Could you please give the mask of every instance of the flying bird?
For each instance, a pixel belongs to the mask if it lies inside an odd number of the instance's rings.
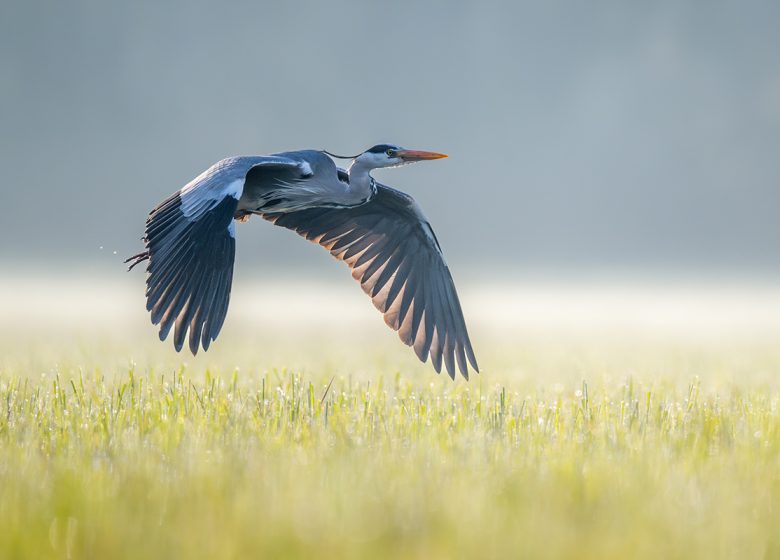
[[[371,176],[371,170],[448,157],[439,153],[406,149],[381,143],[355,156],[339,156],[323,150],[302,150],[262,156],[241,156],[222,159],[159,204],[148,216],[143,239],[146,250],[127,259],[130,269],[147,260],[146,305],[154,325],[159,324],[159,340],[165,340],[172,329],[175,349],[180,352],[189,331],[189,349],[195,355],[201,345],[206,351],[223,326],[229,304],[235,252],[236,221],[243,222],[256,215],[314,241],[346,264],[387,323],[424,363],[429,356],[436,371],[441,373],[442,361],[453,380],[458,369],[467,380],[470,366],[479,372],[453,280],[434,231],[413,197],[380,183]],[[346,169],[339,169],[332,158],[351,160]]]

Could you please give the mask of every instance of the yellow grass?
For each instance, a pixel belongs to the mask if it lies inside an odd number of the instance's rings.
[[[494,287],[462,290],[483,372],[468,383],[437,375],[388,333],[358,289],[290,286],[239,285],[225,333],[208,355],[182,356],[157,341],[131,288],[110,282],[85,291],[75,282],[58,284],[61,298],[50,285],[5,280],[0,332],[0,558],[238,558],[283,557],[767,558],[780,557],[780,344],[780,298],[770,289],[656,289],[597,286],[586,289],[512,286],[514,293]],[[37,304],[24,306],[37,290]]]

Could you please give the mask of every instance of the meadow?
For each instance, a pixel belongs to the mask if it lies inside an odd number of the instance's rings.
[[[542,294],[501,305],[491,304],[494,291],[474,293],[474,337],[483,372],[468,382],[437,376],[388,333],[358,292],[320,307],[317,320],[298,321],[306,300],[277,322],[279,288],[233,319],[217,347],[197,358],[179,355],[157,340],[142,314],[94,289],[90,314],[74,325],[70,305],[79,298],[53,298],[37,311],[3,302],[7,310],[0,328],[0,558],[503,558],[780,558],[780,363],[778,297],[762,293],[683,293],[677,300],[635,292],[624,296]]]

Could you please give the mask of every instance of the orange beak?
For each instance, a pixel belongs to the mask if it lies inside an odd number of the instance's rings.
[[[446,154],[433,152],[413,150],[398,150],[397,156],[408,162],[439,159],[448,157]]]

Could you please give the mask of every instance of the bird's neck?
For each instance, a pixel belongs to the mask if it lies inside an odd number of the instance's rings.
[[[351,196],[364,202],[373,196],[375,189],[374,179],[370,176],[370,172],[373,168],[358,160],[353,160],[347,170],[349,177],[349,190]]]

